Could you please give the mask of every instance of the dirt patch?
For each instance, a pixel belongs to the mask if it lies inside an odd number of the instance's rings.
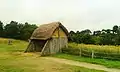
[[[102,70],[109,72],[120,72],[120,69],[108,68],[104,66],[100,65],[94,64],[83,62],[74,61],[70,60],[57,58],[49,57],[42,57],[45,59],[55,61],[55,62],[67,64],[77,66],[83,67],[91,69]]]

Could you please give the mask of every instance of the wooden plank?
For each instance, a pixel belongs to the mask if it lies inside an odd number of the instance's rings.
[[[28,47],[27,45],[27,49],[24,51],[25,53],[29,51],[28,50],[31,44],[31,42],[30,40]]]
[[[58,48],[61,53],[61,51],[60,42],[61,44],[60,39],[60,28],[58,28]]]
[[[49,40],[48,39],[44,46],[42,50],[40,55],[42,55],[43,54],[46,47],[46,45],[47,45]]]
[[[94,50],[92,50],[92,55],[91,56],[93,60],[94,57]]]
[[[52,42],[50,40],[49,45],[49,51],[51,54],[52,43],[51,45]],[[52,39],[51,38],[51,40],[52,40]]]

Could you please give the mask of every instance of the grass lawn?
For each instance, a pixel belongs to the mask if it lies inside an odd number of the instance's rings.
[[[66,54],[60,53],[62,54],[51,55],[54,57],[67,59],[76,61],[85,62],[96,64],[104,65],[105,66],[111,68],[116,68],[120,69],[120,61],[115,61],[103,59],[94,59],[85,57],[81,57],[73,55]]]
[[[0,72],[105,72],[103,71],[97,70],[84,68],[82,67],[73,66],[65,64],[59,63],[57,63],[53,61],[42,58],[44,57],[39,57],[39,55],[38,54],[30,53],[24,53],[24,51],[26,48],[28,44],[27,42],[17,40],[13,40],[13,44],[11,45],[7,45],[7,39],[0,38]]]

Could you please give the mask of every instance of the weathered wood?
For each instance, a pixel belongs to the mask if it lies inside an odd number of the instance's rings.
[[[33,52],[34,51],[33,47],[34,49],[34,45],[32,41],[31,40],[25,52]]]
[[[81,58],[82,54],[81,56],[82,52],[81,54],[81,48],[79,48],[79,55]]]
[[[59,27],[53,32],[53,36],[52,34],[51,39],[48,39],[44,44],[44,41],[40,40],[32,40],[29,44],[27,49],[26,50],[26,51],[30,51],[35,52],[33,51],[37,52],[41,52],[42,57],[44,55],[50,54],[54,54],[62,51],[61,50],[61,49],[67,47],[68,39],[66,33]]]
[[[61,51],[61,47],[59,46],[61,46],[60,42],[61,44],[60,39],[60,28],[58,28],[58,48],[60,53]]]
[[[44,51],[48,43],[48,41],[47,41],[44,46],[41,52],[41,55],[44,55]]]
[[[31,41],[29,41],[29,46],[28,44],[26,51],[25,49],[25,53],[30,51],[28,51],[28,50],[31,44]]]
[[[93,59],[94,57],[94,50],[92,50],[92,55],[91,55]]]
[[[8,45],[12,45],[12,40],[10,38],[8,41]]]

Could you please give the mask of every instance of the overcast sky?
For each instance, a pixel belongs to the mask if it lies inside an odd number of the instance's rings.
[[[93,30],[97,30],[105,28],[111,28],[115,25],[120,25],[120,0],[0,0],[0,20],[5,23],[9,23],[12,20],[17,21],[22,23],[27,22],[39,25],[42,24],[56,21],[60,21],[68,30],[75,30],[73,31],[80,30],[89,29],[93,31]]]

